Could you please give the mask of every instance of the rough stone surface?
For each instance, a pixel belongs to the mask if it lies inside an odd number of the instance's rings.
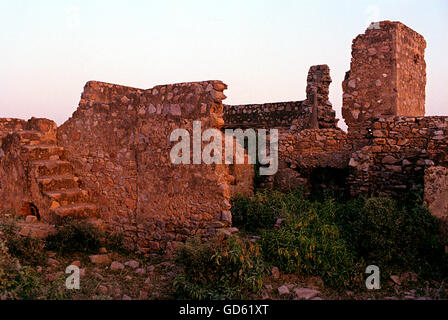
[[[299,300],[308,300],[312,299],[316,297],[320,294],[320,291],[312,289],[306,288],[297,288],[293,290]]]
[[[90,81],[85,87],[78,109],[69,120],[58,129],[58,140],[67,152],[67,156],[75,165],[75,170],[91,193],[93,198],[100,206],[102,218],[110,231],[124,233],[127,245],[143,252],[174,249],[178,243],[194,235],[206,238],[214,235],[217,229],[230,226],[228,221],[222,221],[221,212],[230,209],[224,204],[230,202],[229,171],[226,165],[175,165],[170,162],[170,150],[176,144],[168,139],[174,129],[185,129],[192,135],[193,121],[201,121],[203,131],[210,128],[220,129],[222,125],[223,106],[221,101],[224,97],[214,87],[223,90],[227,87],[220,80],[159,86],[148,90],[143,90]]]
[[[138,262],[134,260],[130,261],[127,261],[124,265],[133,269],[137,269],[139,266],[140,265],[139,262]]]
[[[300,129],[308,129],[312,128],[311,120],[313,116],[313,104],[314,92],[317,92],[317,120],[318,128],[336,128],[338,120],[335,117],[335,113],[328,98],[329,92],[329,86],[331,82],[330,71],[328,65],[317,65],[310,68],[307,80],[308,84],[307,89],[307,99],[303,101],[273,103],[245,105],[237,105],[233,106],[227,105],[224,106],[224,112],[225,128],[288,128],[292,126],[296,126]]]
[[[94,264],[109,264],[111,263],[111,259],[109,255],[91,255],[90,257],[89,255],[90,262]]]
[[[280,287],[279,286],[278,291],[279,295],[286,295],[290,293],[290,292],[289,288],[285,285],[284,285]]]
[[[448,241],[448,168],[440,166],[433,166],[435,167],[430,167],[425,170],[424,185],[425,183],[425,202],[427,203],[432,214],[439,220],[444,238]]]
[[[350,126],[358,124],[375,117],[389,115],[412,116],[424,116],[425,110],[426,64],[424,58],[426,46],[426,42],[421,35],[399,22],[383,21],[379,23],[379,28],[368,28],[365,34],[360,35],[353,41],[351,69],[347,74],[343,86],[344,91],[342,112],[346,123]]]
[[[119,271],[124,269],[125,267],[126,266],[121,263],[116,261],[112,262],[112,263],[110,267],[110,270],[115,271]]]

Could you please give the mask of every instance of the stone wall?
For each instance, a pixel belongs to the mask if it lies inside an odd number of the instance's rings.
[[[448,167],[436,166],[425,169],[425,176],[424,180],[425,184],[424,197],[425,201],[428,205],[431,212],[439,221],[445,241],[448,241]]]
[[[288,128],[292,127],[296,129],[325,128],[336,128],[338,120],[335,117],[335,113],[329,100],[329,86],[331,82],[330,71],[328,65],[317,65],[310,68],[307,80],[307,99],[303,101],[273,103],[231,106],[226,105],[224,109],[224,119],[225,123],[224,128]],[[316,100],[313,99],[316,94]]]
[[[303,128],[308,127],[311,120],[311,111],[309,108],[305,108],[302,101],[296,101],[294,102],[287,102],[260,104],[229,106],[231,105],[225,105],[224,121],[225,121],[224,128],[239,128],[243,129],[248,128],[262,128],[285,127],[289,127],[293,125]]]
[[[279,141],[279,170],[274,179],[274,187],[279,190],[286,191],[302,187],[308,190],[312,187],[312,176],[316,171],[323,171],[327,169],[347,169],[353,147],[346,133],[340,129],[307,129],[305,130],[293,130],[280,132]],[[342,185],[346,181],[341,181]]]
[[[280,135],[279,142],[279,157],[289,163],[294,168],[298,167],[303,169],[310,168],[328,167],[337,168],[345,168],[348,164],[352,150],[352,146],[345,132],[340,129],[326,129],[314,130],[310,129],[296,132],[284,133]]]
[[[224,90],[228,87],[220,81],[203,82],[158,86],[148,90],[143,90],[96,82],[87,83],[78,109],[69,120],[58,129],[58,142],[66,148],[68,156],[75,165],[76,171],[86,188],[92,191],[93,197],[101,209],[101,217],[112,231],[124,232],[128,244],[145,252],[156,250],[169,250],[188,237],[196,235],[205,238],[215,234],[217,230],[231,226],[229,173],[226,165],[173,165],[170,160],[170,152],[175,143],[170,142],[170,135],[173,130],[183,128],[192,133],[193,121],[201,121],[203,131],[209,128],[220,129],[222,125]]]
[[[396,115],[413,116],[425,116],[426,84],[426,67],[425,56],[426,42],[423,36],[401,23],[397,23],[397,29],[396,33],[397,41],[397,50],[396,54],[397,68],[397,91],[398,91]]]
[[[423,185],[424,172],[426,168],[436,165],[448,165],[448,117],[389,117],[372,120],[366,130],[370,132],[370,143],[352,155],[350,165],[353,169],[349,182],[353,195],[362,194],[376,194],[396,196],[419,185]]]
[[[57,124],[50,120],[33,118],[27,121],[23,120],[6,121],[10,124],[9,129],[14,129],[1,140],[2,147],[0,157],[0,209],[13,209],[18,215],[23,205],[28,202],[34,203],[39,209],[43,219],[47,219],[50,213],[51,199],[42,192],[39,173],[41,169],[41,163],[43,158],[49,155],[50,152],[62,155],[57,147],[50,146],[56,141],[56,132]]]
[[[27,124],[25,120],[19,119],[4,118],[0,118],[0,141],[10,133],[15,131],[24,130]]]
[[[332,81],[330,74],[330,68],[326,65],[318,65],[310,67],[307,79],[307,86],[306,90],[307,98],[304,102],[304,104],[307,108],[311,108],[311,124],[308,128],[314,129],[337,128],[338,119],[335,118],[335,112],[329,99],[329,87]]]
[[[399,22],[384,21],[379,23],[379,29],[370,27],[365,34],[359,35],[353,42],[351,67],[343,83],[343,106],[342,110],[343,116],[348,126],[354,126],[366,120],[377,117],[390,115],[413,116],[424,116],[425,110],[426,65],[424,58],[426,43],[422,36]]]

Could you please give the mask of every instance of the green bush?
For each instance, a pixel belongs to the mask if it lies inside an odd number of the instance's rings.
[[[391,199],[381,198],[360,199],[352,200],[345,204],[340,204],[336,216],[336,222],[341,228],[345,237],[351,244],[358,256],[363,258],[369,264],[378,265],[385,275],[402,271],[413,271],[419,273],[436,273],[444,271],[439,267],[444,265],[445,254],[443,245],[439,237],[440,233],[437,221],[431,214],[428,208],[422,204],[420,200],[399,203]]]
[[[0,239],[0,300],[6,300],[29,299],[35,296],[35,293],[39,286],[37,275],[31,271],[28,267],[22,267],[17,259],[11,256],[6,245],[4,240]]]
[[[245,196],[236,196],[232,201],[232,213],[233,225],[241,230],[255,233],[265,229],[269,229],[274,227],[276,222],[279,218],[286,218],[291,214],[291,210],[300,210],[308,204],[304,199],[304,194],[299,190],[286,195],[276,191],[265,190],[256,193],[253,198]]]
[[[444,251],[444,245],[440,239],[439,225],[421,199],[421,191],[415,190],[398,202],[388,198],[359,198],[337,202],[326,197],[318,201],[312,201],[304,197],[304,193],[299,191],[283,194],[278,192],[264,191],[251,198],[239,196],[233,200],[233,212],[234,225],[244,231],[261,235],[262,252],[267,262],[274,264],[286,272],[320,276],[329,285],[341,286],[357,279],[365,265],[378,265],[385,276],[395,273],[413,271],[425,277],[440,276],[447,264],[447,257]],[[279,230],[274,230],[274,225],[278,218],[286,219]]]
[[[101,248],[104,238],[104,234],[88,222],[80,221],[67,221],[64,225],[57,227],[55,234],[49,236],[46,240],[46,248],[64,255],[74,253],[95,253]]]
[[[259,251],[259,247],[251,243],[247,243],[236,237],[227,238],[221,237],[207,242],[203,242],[199,239],[194,239],[187,241],[187,243],[179,248],[176,260],[178,264],[184,268],[184,273],[177,277],[174,285],[178,297],[184,299],[206,300],[211,299],[242,299],[248,294],[258,292],[262,286],[262,276],[265,271],[264,265]]]
[[[268,229],[263,232],[261,242],[262,249],[265,259],[285,272],[308,275],[319,276],[323,279],[326,285],[335,287],[348,286],[360,277],[362,261],[357,261],[355,254],[350,248],[334,221],[335,205],[331,200],[321,203],[315,202],[311,203],[304,200],[301,210],[297,210],[297,205],[291,208],[290,215],[279,230]]]

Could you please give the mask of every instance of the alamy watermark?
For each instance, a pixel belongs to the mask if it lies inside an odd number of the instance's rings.
[[[224,164],[228,165],[257,164],[257,159],[260,166],[260,175],[275,175],[278,170],[278,139],[279,137],[277,129],[257,129],[259,130],[249,129],[245,130],[239,129],[226,129],[224,135],[219,129],[209,129],[202,131],[202,123],[199,121],[193,121],[193,138],[187,129],[177,129],[172,132],[170,136],[170,142],[177,142],[171,150],[170,155],[172,164],[193,164],[197,165],[202,164]],[[245,148],[246,144],[247,139],[247,148]]]
[[[80,268],[74,265],[71,265],[66,268],[65,273],[69,275],[66,280],[66,288],[69,290],[79,290],[80,288]]]
[[[366,268],[366,274],[369,274],[369,277],[367,278],[365,283],[368,290],[377,290],[381,289],[380,282],[380,270],[378,266],[374,265],[371,265]]]

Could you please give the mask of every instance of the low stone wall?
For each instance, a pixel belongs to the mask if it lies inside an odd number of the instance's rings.
[[[336,113],[332,108],[332,104],[329,101],[329,87],[332,81],[330,74],[330,68],[326,65],[317,65],[310,68],[307,79],[307,99],[303,101],[286,102],[232,106],[226,105],[224,109],[224,119],[225,123],[224,128],[288,128],[292,127],[300,130],[307,129],[330,128],[336,128],[338,121],[335,117]]]
[[[203,131],[210,128],[221,129],[224,122],[222,101],[225,97],[223,93],[227,86],[219,81],[209,81],[159,86],[147,90],[143,90],[90,81],[86,86],[78,109],[69,120],[58,129],[58,142],[68,151],[67,156],[75,164],[76,172],[81,178],[85,188],[93,192],[93,197],[102,211],[102,217],[109,229],[125,234],[128,245],[146,252],[154,250],[169,250],[188,237],[197,235],[206,238],[212,236],[219,229],[231,226],[229,173],[226,165],[173,165],[170,160],[170,152],[175,143],[170,142],[170,133],[176,129],[186,129],[192,137],[193,121],[201,121]]]
[[[259,128],[288,127],[294,125],[303,128],[309,126],[311,115],[311,108],[305,108],[302,101],[296,101],[294,102],[286,102],[248,105],[238,105],[234,106],[226,105],[224,106],[225,110],[224,116],[225,128]]]

